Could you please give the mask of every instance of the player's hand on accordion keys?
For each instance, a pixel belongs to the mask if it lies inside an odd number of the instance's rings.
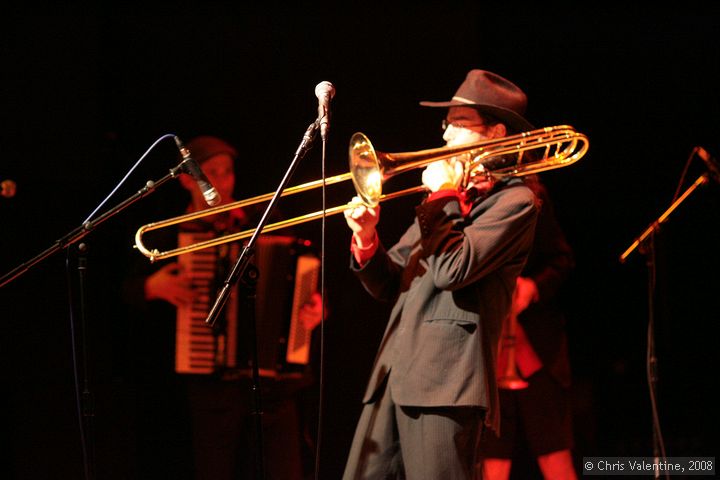
[[[307,331],[311,331],[319,325],[322,319],[323,312],[322,303],[322,298],[319,292],[315,292],[311,296],[309,300],[301,307],[298,313],[298,317]],[[324,310],[325,318],[327,318],[328,312],[327,305]]]
[[[144,288],[146,300],[164,300],[178,307],[190,304],[194,300],[196,293],[191,286],[191,279],[176,262],[165,265],[146,279]]]

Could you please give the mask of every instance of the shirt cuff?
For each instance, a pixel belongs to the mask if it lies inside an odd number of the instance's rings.
[[[443,189],[433,192],[428,195],[427,200],[430,201],[451,196],[459,198],[460,196],[459,191],[455,189]]]
[[[351,245],[351,251],[354,257],[358,264],[362,266],[370,260],[375,253],[378,247],[377,233],[376,231],[372,241],[370,244],[363,247],[360,247],[357,243],[354,235],[352,236]]]

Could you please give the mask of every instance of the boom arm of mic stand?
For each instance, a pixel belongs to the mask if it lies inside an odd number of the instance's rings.
[[[674,202],[670,206],[660,217],[656,220],[637,238],[634,241],[619,258],[620,262],[624,263],[629,255],[651,234],[658,230],[661,224],[665,222],[673,211],[696,189],[700,186],[709,182],[708,173],[704,173]]]
[[[17,267],[0,278],[0,288],[23,274],[35,265],[56,252],[77,242],[83,238],[101,224],[118,213],[154,191],[158,187],[178,175],[179,171],[177,167],[171,170],[168,174],[156,182],[148,181],[143,188],[122,202],[98,217],[94,221],[89,221],[78,227],[56,241],[53,245],[31,259]]]
[[[309,125],[291,163],[275,193],[271,199],[259,223],[250,239],[238,258],[225,281],[205,321],[206,325],[213,327],[229,296],[231,289],[245,272],[258,237],[261,233],[274,209],[276,204],[289,182],[300,161],[302,160],[311,147],[320,123],[316,121]]]

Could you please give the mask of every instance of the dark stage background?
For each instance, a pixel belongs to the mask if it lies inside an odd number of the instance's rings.
[[[476,3],[416,4],[411,9],[350,3],[342,15],[317,6],[311,8],[183,2],[171,8],[112,7],[5,10],[0,33],[1,92],[0,179],[14,179],[18,186],[15,198],[0,198],[0,274],[36,256],[80,224],[159,136],[173,132],[186,140],[203,133],[225,137],[242,151],[237,196],[242,199],[276,189],[307,126],[316,116],[315,84],[327,79],[336,86],[326,167],[327,175],[347,172],[347,145],[352,132],[364,131],[380,151],[401,152],[441,146],[441,111],[419,108],[417,101],[449,99],[470,68],[494,70],[517,82],[530,96],[528,118],[539,127],[567,123],[590,136],[590,151],[577,165],[543,174],[577,258],[577,268],[564,293],[574,370],[577,456],[652,456],[652,422],[645,368],[648,318],[647,259],[636,250],[623,265],[617,257],[670,205],[676,189],[685,190],[705,169],[698,157],[692,159],[683,185],[677,186],[694,145],[720,156],[720,11],[716,6],[700,10],[572,7],[561,12],[515,5],[487,10]],[[10,474],[16,478],[82,478],[82,461],[73,376],[73,352],[86,348],[88,389],[96,396],[91,444],[96,450],[97,478],[134,478],[133,422],[128,408],[130,387],[125,373],[127,321],[120,313],[119,284],[132,251],[133,234],[141,224],[175,215],[177,184],[171,182],[99,227],[83,240],[89,247],[84,331],[75,308],[75,328],[87,334],[73,347],[64,249],[0,289],[3,325],[5,444],[10,446]],[[712,183],[695,191],[671,216],[656,240],[657,301],[655,320],[659,375],[658,408],[668,456],[715,455],[716,408],[709,389],[717,359],[716,329],[720,186]],[[340,215],[326,219],[326,284],[332,313],[325,330],[325,373],[320,478],[339,479],[360,405],[360,398],[387,312],[368,297],[347,270],[349,234]],[[177,163],[175,146],[168,139],[155,148],[101,212],[166,174]],[[402,233],[418,197],[383,204],[382,237],[388,245]],[[293,184],[321,177],[319,140],[293,178]],[[319,195],[279,204],[284,213],[319,210]],[[345,202],[354,193],[349,185],[327,190],[330,202]],[[302,235],[321,243],[320,221],[299,227]],[[419,184],[419,171],[392,180],[388,186]]]

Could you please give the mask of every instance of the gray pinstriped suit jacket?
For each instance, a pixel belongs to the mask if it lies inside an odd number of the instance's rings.
[[[479,406],[489,409],[486,421],[495,425],[497,398],[493,365],[503,318],[508,314],[516,278],[521,272],[531,247],[537,213],[533,192],[518,179],[513,180],[486,198],[476,200],[467,216],[463,217],[457,197],[446,197],[427,201],[417,207],[415,220],[396,245],[387,251],[381,245],[371,260],[361,267],[352,259],[352,268],[370,294],[378,300],[395,301],[375,362],[363,401],[371,402],[388,373],[394,403],[405,406]]]

